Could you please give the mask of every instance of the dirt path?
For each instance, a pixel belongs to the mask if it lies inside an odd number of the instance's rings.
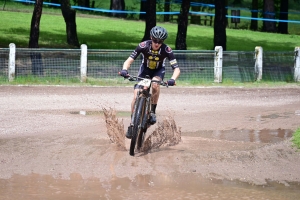
[[[290,140],[291,135],[300,125],[300,88],[278,88],[274,89],[256,88],[251,89],[239,88],[163,88],[157,111],[158,119],[160,123],[169,116],[173,117],[177,127],[181,132],[181,142],[177,145],[169,147],[162,147],[145,154],[141,153],[132,158],[128,153],[129,140],[125,140],[125,150],[112,143],[108,138],[103,108],[116,110],[118,122],[126,127],[129,122],[129,114],[132,91],[132,87],[91,87],[29,86],[0,86],[0,178],[4,180],[19,175],[25,176],[32,174],[49,175],[54,178],[68,179],[75,174],[79,175],[82,179],[97,178],[102,182],[111,181],[114,177],[134,179],[141,175],[151,175],[194,174],[198,176],[220,180],[236,180],[257,185],[267,184],[268,181],[275,181],[287,186],[293,182],[300,182],[300,152],[292,148]],[[149,133],[153,132],[158,124],[150,128]]]

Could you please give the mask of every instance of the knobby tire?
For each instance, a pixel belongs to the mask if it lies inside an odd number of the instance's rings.
[[[134,156],[135,147],[136,145],[137,139],[140,134],[142,134],[142,130],[143,132],[141,125],[144,113],[144,109],[146,101],[146,98],[142,97],[137,97],[140,98],[136,100],[138,100],[138,104],[136,108],[137,108],[135,112],[134,110],[134,117],[133,132],[131,140],[130,148],[130,152],[129,152],[131,156]]]

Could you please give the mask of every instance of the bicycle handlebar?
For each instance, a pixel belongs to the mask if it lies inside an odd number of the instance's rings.
[[[129,76],[124,77],[124,78],[129,80],[130,81],[134,81],[148,79],[150,78],[145,78],[131,75],[127,74]],[[169,86],[167,82],[162,81],[158,80],[151,80],[151,82],[154,82],[159,84],[160,85],[168,87]],[[120,71],[119,74],[120,76]]]

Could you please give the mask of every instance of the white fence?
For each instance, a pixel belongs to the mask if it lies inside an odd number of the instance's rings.
[[[222,47],[217,46],[214,51],[174,51],[182,72],[181,79],[197,81],[201,79],[208,81],[219,83],[223,82],[224,78],[245,82],[254,81],[262,81],[264,76],[270,78],[284,80],[286,76],[292,76],[295,82],[300,82],[300,47],[295,47],[294,52],[263,52],[263,48],[259,46],[255,47],[254,52],[237,52],[223,51]],[[11,43],[9,46],[9,57],[7,65],[7,78],[9,82],[14,81],[19,74],[26,75],[25,71],[31,71],[25,68],[34,65],[31,57],[39,59],[44,66],[38,73],[39,76],[55,76],[50,72],[56,70],[55,75],[59,74],[58,70],[63,68],[70,71],[64,71],[64,75],[77,77],[82,82],[86,82],[90,78],[105,78],[110,77],[109,74],[117,74],[117,71],[121,69],[123,63],[132,51],[120,50],[89,50],[85,44],[81,45],[81,50],[68,50],[62,49],[58,50],[44,49],[17,49],[15,44]],[[138,71],[140,63],[139,60],[131,70]],[[37,52],[42,52],[43,56],[35,56]],[[17,74],[17,66],[23,70]],[[171,69],[166,67],[166,72],[170,72]],[[2,66],[3,71],[5,71],[5,66]],[[0,62],[1,65],[6,62]],[[115,67],[112,65],[118,65]],[[45,73],[45,67],[47,70]]]

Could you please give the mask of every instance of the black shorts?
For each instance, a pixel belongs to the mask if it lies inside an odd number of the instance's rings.
[[[148,75],[151,79],[156,76],[161,78],[162,81],[164,78],[165,72],[165,68],[163,67],[158,69],[152,70],[146,67],[143,66],[143,64],[140,68],[140,69],[138,73],[138,77],[140,77],[144,78]],[[136,83],[134,87],[135,89],[139,89],[138,85]]]
[[[143,64],[140,68],[139,73],[138,71],[138,76],[141,77],[145,78],[147,74],[148,75],[149,75],[151,79],[156,76],[160,77],[162,81],[164,78],[165,73],[165,69],[164,67],[157,69],[152,70],[146,67],[143,66]]]

